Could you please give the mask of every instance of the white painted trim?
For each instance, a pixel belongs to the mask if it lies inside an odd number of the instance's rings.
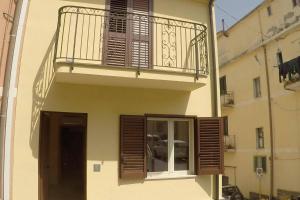
[[[198,176],[196,175],[167,175],[163,176],[163,175],[161,176],[148,177],[144,180],[161,180],[176,179],[182,179],[195,178]]]
[[[158,172],[148,172],[147,175],[147,179],[151,180],[152,179],[162,179],[175,178],[179,178],[193,176],[194,174],[194,131],[193,126],[194,128],[194,123],[192,119],[182,118],[157,118],[153,117],[155,118],[147,118],[148,121],[162,121],[167,122],[168,126],[168,171]],[[179,121],[188,122],[189,126],[189,158],[190,156],[189,163],[189,170],[175,171],[174,154],[175,154],[174,149],[174,123]]]
[[[14,109],[15,99],[17,91],[16,87],[17,75],[19,61],[19,57],[21,52],[22,40],[24,30],[24,26],[26,18],[28,5],[30,0],[23,0],[21,6],[18,25],[13,55],[12,62],[11,71],[11,75],[9,84],[8,99],[7,112],[5,128],[4,151],[4,167],[3,190],[3,200],[10,200],[11,184],[11,168],[12,168],[11,164],[12,150],[11,152],[12,144],[12,138],[14,119]]]

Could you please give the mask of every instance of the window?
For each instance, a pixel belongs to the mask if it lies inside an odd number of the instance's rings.
[[[292,0],[293,7],[295,7],[300,4],[300,1],[298,0]]]
[[[160,178],[184,176],[192,174],[201,175],[216,175],[224,173],[224,165],[223,161],[224,155],[224,149],[221,141],[223,140],[223,118],[200,117],[202,118],[187,117],[177,118],[179,116],[161,115],[153,115],[120,115],[120,140],[119,163],[119,177],[122,179],[131,179]],[[197,129],[193,129],[195,124],[197,124]]]
[[[264,173],[266,172],[267,166],[266,167],[267,163],[266,164],[267,159],[266,156],[255,156],[254,159],[254,170],[256,173],[257,168],[262,168]]]
[[[108,30],[105,37],[106,40],[105,61],[107,65],[119,66],[123,66],[128,65],[135,67],[142,67],[147,68],[150,64],[150,59],[151,35],[151,31],[149,31],[151,27],[150,20],[145,16],[151,14],[152,7],[151,9],[152,0],[141,0],[137,1],[129,0],[109,0],[109,8],[110,10],[108,18]],[[128,13],[126,13],[130,11],[130,17],[128,17]]]
[[[220,78],[220,94],[223,95],[227,94],[227,89],[226,76],[224,76]]]
[[[279,67],[282,63],[283,65],[283,56],[281,51],[279,49],[276,55],[277,59],[277,63]]]
[[[148,176],[167,175],[188,175],[194,173],[194,160],[193,151],[194,147],[193,142],[193,121],[188,119],[175,119],[153,118],[149,118],[147,121],[147,159],[148,157],[147,168]]]
[[[256,145],[257,149],[263,149],[264,147],[264,135],[263,128],[256,128]]]
[[[272,10],[271,6],[268,6],[267,9],[268,16],[271,16],[272,14]]]
[[[255,98],[261,97],[261,88],[260,81],[260,77],[258,77],[253,80],[254,95]]]
[[[224,116],[226,117],[223,117],[224,123],[224,135],[227,136],[228,136],[229,133],[228,128],[228,116]]]

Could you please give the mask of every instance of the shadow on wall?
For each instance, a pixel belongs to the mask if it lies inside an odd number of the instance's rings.
[[[53,62],[54,60],[54,55],[55,43],[56,35],[54,35],[51,41],[44,58],[43,59],[35,78],[33,85],[32,91],[33,99],[32,105],[31,124],[30,141],[30,146],[32,150],[32,155],[36,158],[38,158],[39,134],[39,127],[40,111],[42,110],[50,90],[53,84],[55,73]]]

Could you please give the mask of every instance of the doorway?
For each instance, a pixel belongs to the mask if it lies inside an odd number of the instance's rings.
[[[40,136],[39,153],[39,200],[86,200],[86,134],[87,114],[50,112],[41,112]]]

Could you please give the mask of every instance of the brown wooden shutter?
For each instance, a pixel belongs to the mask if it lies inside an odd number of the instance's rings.
[[[128,25],[127,14],[127,9],[128,5],[127,0],[108,0],[109,10],[110,10],[109,15],[107,20],[108,22],[108,27],[106,27],[106,33],[105,44],[106,48],[104,61],[106,65],[119,66],[125,66],[127,62],[126,49],[128,48],[126,36],[127,29]]]
[[[146,174],[146,129],[146,118],[143,116],[126,116],[124,115],[120,117],[120,174],[120,178],[125,179],[140,179],[145,178]]]
[[[223,174],[224,170],[224,147],[223,142],[224,144],[223,134],[224,136],[223,119],[221,118],[197,118],[196,129],[195,144],[196,152],[196,162],[195,160],[196,166],[196,170],[198,175],[212,175]]]
[[[130,32],[131,34],[129,44],[130,42],[130,53],[129,58],[130,56],[131,61],[130,61],[133,67],[147,68],[151,66],[151,48],[152,48],[151,44],[152,36],[151,17],[150,17],[152,10],[152,0],[131,0],[131,10],[133,14],[132,18],[132,22],[130,25],[131,29]]]
[[[108,27],[106,30],[106,43],[105,41],[106,48],[104,60],[106,65],[119,66],[145,67],[148,68],[151,64],[152,57],[151,56],[151,52],[152,46],[151,42],[152,38],[152,29],[149,16],[152,10],[152,0],[108,0],[108,3],[110,11],[108,22]]]

